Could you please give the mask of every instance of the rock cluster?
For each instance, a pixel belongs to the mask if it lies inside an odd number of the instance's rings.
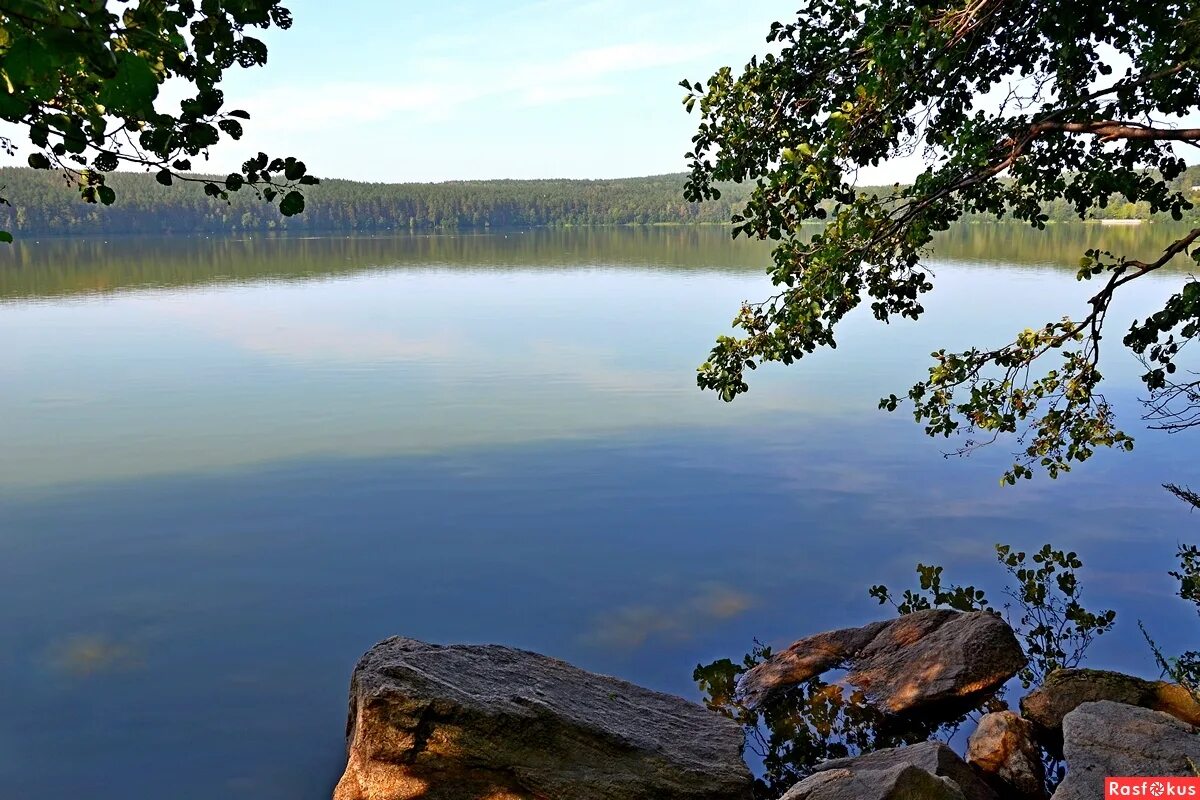
[[[1200,736],[1191,721],[1192,706],[1183,700],[1182,687],[1111,673],[1098,673],[1099,681],[1089,685],[1086,677],[1095,671],[1071,670],[1064,675],[1051,674],[1029,705],[1039,717],[1037,723],[1009,711],[986,714],[969,740],[966,764],[944,745],[930,743],[880,751],[855,758],[827,762],[784,796],[789,800],[899,800],[911,798],[984,800],[990,798],[1046,800],[1042,754],[1034,738],[1058,728],[1066,764],[1066,776],[1050,800],[1102,800],[1105,796],[1103,779],[1111,776],[1194,777],[1200,761]],[[1143,706],[1166,696],[1175,714]],[[1135,703],[1109,699],[1075,701],[1105,692]],[[1049,712],[1063,711],[1061,718]]]
[[[1023,698],[1020,703],[1022,715],[1054,739],[1060,738],[1063,721],[1068,714],[1083,703],[1106,700],[1168,713],[1191,725],[1200,725],[1200,705],[1190,693],[1180,685],[1163,681],[1151,681],[1115,672],[1090,669],[1060,669],[1048,675],[1041,686]]]
[[[749,800],[753,781],[741,757],[742,731],[735,722],[694,703],[583,670],[539,654],[498,646],[439,646],[399,637],[383,641],[364,655],[352,675],[347,733],[348,761],[333,800]],[[1200,704],[1181,686],[1108,672],[1060,669],[1021,701],[1022,714],[1002,710],[983,715],[969,740],[965,760],[941,742],[928,742],[825,762],[784,794],[786,800],[1047,800],[1042,747],[1065,756],[1066,777],[1049,800],[1101,800],[1104,776],[1193,776],[1200,761]],[[807,637],[745,674],[738,690],[747,703],[760,703],[776,692],[837,667],[847,668],[846,682],[860,689],[877,710],[892,715],[921,714],[995,690],[1025,663],[1012,630],[996,615],[936,610]]]

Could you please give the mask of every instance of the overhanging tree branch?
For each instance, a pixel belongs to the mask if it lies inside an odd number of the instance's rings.
[[[1170,146],[1200,141],[1200,129],[1172,126],[1200,106],[1195,15],[1179,4],[1127,4],[1104,0],[1079,9],[1068,25],[1053,7],[1038,5],[1014,15],[1002,1],[915,2],[902,9],[837,0],[813,0],[792,23],[775,24],[768,39],[785,44],[780,52],[750,62],[740,76],[722,69],[704,85],[685,82],[688,109],[698,108],[703,118],[693,142],[688,199],[714,196],[714,181],[752,181],[756,186],[744,210],[734,218],[735,232],[776,241],[770,277],[780,290],[764,302],[745,304],[733,322],[743,335],[719,337],[697,380],[729,401],[749,388],[744,376],[763,361],[793,362],[820,347],[834,347],[837,323],[865,300],[878,320],[922,315],[921,296],[934,287],[921,263],[935,235],[965,216],[1011,217],[1044,228],[1047,204],[1066,201],[1084,218],[1115,197],[1179,219],[1193,208],[1189,197],[1171,183],[1187,167]],[[1081,258],[1080,280],[1108,274],[1084,316],[1026,330],[1005,348],[937,354],[928,376],[905,397],[931,435],[1013,434],[1023,446],[1007,479],[1030,476],[1035,465],[1055,475],[1104,446],[1132,447],[1100,390],[1100,345],[1112,300],[1126,284],[1185,256],[1200,234],[1197,228],[1167,244],[1156,259],[1144,261],[1091,250]],[[1163,311],[1134,326],[1124,343],[1153,362],[1145,380],[1152,393],[1168,386],[1182,342],[1200,334],[1200,289],[1185,288]],[[920,142],[930,156],[926,170],[911,184],[878,197],[853,185],[856,170],[914,149]],[[977,105],[978,93],[997,89],[1017,103],[1019,115]],[[1109,49],[1121,53],[1134,67],[1123,77],[1097,88],[1111,73]],[[1054,351],[1062,355],[1062,366],[1039,376],[1031,367]],[[810,237],[800,225],[814,218],[825,220],[824,230]],[[893,394],[880,405],[893,410],[903,401]]]

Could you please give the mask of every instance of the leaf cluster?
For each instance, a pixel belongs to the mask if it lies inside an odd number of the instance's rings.
[[[822,347],[836,348],[835,328],[862,303],[882,322],[920,318],[934,279],[922,262],[934,235],[965,217],[1011,218],[1043,230],[1053,208],[1065,203],[1083,220],[1116,200],[1180,220],[1193,206],[1175,181],[1187,167],[1172,145],[1200,141],[1200,130],[1178,127],[1200,103],[1200,13],[1194,3],[1049,2],[1017,7],[1005,0],[812,1],[792,21],[773,24],[768,39],[778,50],[751,60],[740,73],[724,67],[703,83],[683,81],[685,108],[700,115],[690,158],[689,199],[714,197],[718,182],[750,183],[753,188],[733,232],[776,242],[770,276],[778,292],[764,301],[744,304],[733,321],[740,334],[721,336],[698,372],[698,384],[730,400],[749,389],[745,374],[767,360],[790,364]],[[1040,468],[1054,477],[1103,447],[1132,447],[1098,388],[1100,341],[1109,304],[1121,287],[1184,253],[1200,233],[1200,228],[1172,243],[1153,261],[1086,254],[1080,277],[1108,276],[1084,314],[1028,329],[1007,346],[936,353],[927,379],[880,402],[889,411],[908,401],[931,436],[964,436],[961,452],[1012,434],[1022,445],[1004,481],[1012,483]],[[1133,327],[1125,343],[1153,363],[1144,380],[1159,404],[1181,343],[1197,336],[1195,293],[1186,287],[1157,314]],[[911,184],[881,191],[859,187],[858,170],[919,153],[927,166]],[[1169,414],[1193,412],[1200,401],[1195,381],[1176,385]],[[1033,365],[1057,352],[1060,367],[1036,375]],[[825,222],[819,233],[801,226],[812,219]]]
[[[189,177],[195,157],[205,157],[223,138],[240,139],[248,112],[227,108],[219,84],[228,68],[261,66],[267,62],[267,45],[247,32],[255,28],[290,27],[293,17],[277,0],[142,0],[112,4],[99,0],[11,0],[0,5],[0,119],[25,129],[35,149],[27,158],[30,168],[61,171],[76,187],[84,202],[111,205],[117,197],[105,177],[122,166],[152,170],[161,184],[169,185],[176,179],[202,182],[207,195],[222,198],[247,186],[269,203],[282,194],[279,209],[285,215],[300,213],[305,205],[298,187],[318,182],[296,158],[270,159],[262,153],[222,181]],[[177,113],[162,109],[160,86],[172,79],[186,83],[194,93],[182,100]],[[16,148],[9,138],[0,142],[11,154]]]

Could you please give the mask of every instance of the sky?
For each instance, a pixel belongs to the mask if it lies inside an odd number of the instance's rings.
[[[229,69],[223,85],[228,106],[251,113],[242,141],[222,140],[207,160],[192,159],[197,170],[218,173],[232,172],[257,152],[300,158],[320,177],[389,182],[508,178],[611,178],[682,172],[699,117],[683,110],[681,80],[703,81],[722,65],[739,70],[751,56],[769,51],[765,38],[772,21],[791,18],[794,5],[786,0],[536,0],[449,0],[438,3],[384,0],[286,0],[295,20],[293,28],[251,32],[268,42],[269,58],[265,67]],[[869,185],[911,180],[923,168],[919,155],[860,170],[856,180]],[[160,108],[175,109],[187,86],[165,86],[160,95]],[[0,164],[24,164],[31,147],[19,131],[13,140],[26,142],[14,157],[0,156]]]
[[[681,172],[698,119],[683,109],[680,79],[703,80],[722,65],[741,67],[752,54],[765,52],[770,22],[790,15],[790,5],[776,0],[542,0],[502,3],[485,0],[421,3],[374,0],[290,0],[295,23],[290,30],[268,32],[269,59],[266,67],[230,70],[224,85],[228,107],[248,110],[253,115],[242,143],[223,142],[201,168],[225,173],[257,151],[300,157],[316,175],[381,182],[503,178],[603,178]]]

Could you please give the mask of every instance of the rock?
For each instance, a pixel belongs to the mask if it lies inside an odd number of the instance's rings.
[[[952,704],[981,696],[998,688],[1025,664],[1024,655],[1011,628],[999,616],[986,612],[960,612],[936,609],[917,612],[860,628],[837,630],[802,639],[743,675],[738,688],[746,704],[756,706],[774,692],[796,685],[834,667],[848,667],[846,682],[863,690],[870,702],[888,713],[898,714]]]
[[[438,646],[396,636],[375,646],[358,662],[351,681],[347,768],[334,792],[334,800],[476,800],[529,800],[547,798],[558,800],[740,800],[749,799],[752,778],[740,755],[744,734],[735,722],[688,701],[584,670],[539,654],[498,646]]]
[[[1061,726],[1066,715],[1083,703],[1106,700],[1168,713],[1191,725],[1200,725],[1200,706],[1187,690],[1177,684],[1161,681],[1150,681],[1116,672],[1087,669],[1060,669],[1049,674],[1041,686],[1022,699],[1020,705],[1023,716],[1038,726],[1052,743],[1056,744],[1061,741]]]
[[[916,767],[901,765],[890,770],[859,773],[846,769],[819,772],[810,776],[789,790],[780,800],[966,800],[961,790],[949,779],[937,777]]]
[[[997,796],[954,751],[941,742],[926,742],[915,745],[881,750],[851,758],[831,760],[819,765],[816,772],[789,790],[781,800],[906,800],[919,798],[925,800],[996,800]]]
[[[888,770],[898,765],[912,766],[938,777],[946,778],[956,784],[968,800],[995,800],[996,794],[953,749],[940,741],[928,741],[917,744],[879,750],[856,757],[830,760],[815,767],[818,772],[831,770],[848,769],[861,771]]]
[[[1045,797],[1045,772],[1040,749],[1034,739],[1034,725],[1010,710],[985,714],[968,741],[967,762],[990,778],[993,783],[1003,787],[1001,793],[1005,796],[1014,796],[1036,800]]]
[[[1110,776],[1194,776],[1189,760],[1200,765],[1200,738],[1189,725],[1166,713],[1111,701],[1085,702],[1066,715],[1063,724],[1064,748],[1067,767],[1066,777],[1053,795],[1053,800],[1101,800],[1104,796],[1103,778]]]
[[[862,651],[891,621],[872,623],[861,628],[841,629],[817,634],[798,641],[748,672],[741,678],[739,689],[748,701],[757,702],[775,689],[795,685],[834,668],[842,666]]]

